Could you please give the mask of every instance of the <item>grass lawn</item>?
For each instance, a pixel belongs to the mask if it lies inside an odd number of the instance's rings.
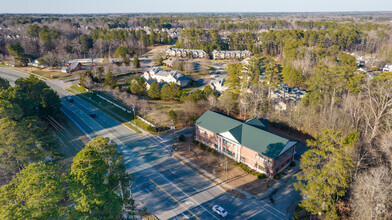
[[[59,78],[68,77],[72,75],[68,73],[63,73],[59,71],[55,70],[42,70],[35,68],[36,69],[32,70],[32,73],[48,78]],[[28,69],[30,69],[29,67]]]

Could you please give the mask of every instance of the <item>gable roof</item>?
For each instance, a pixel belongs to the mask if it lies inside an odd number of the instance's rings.
[[[219,113],[208,110],[195,122],[195,125],[208,129],[208,130],[217,134],[231,129],[242,124],[242,121],[227,116]]]
[[[202,127],[223,137],[236,143],[240,144],[266,156],[274,159],[280,155],[289,142],[292,143],[290,140],[272,133],[268,131],[266,122],[262,119],[253,118],[243,122],[225,115],[211,111],[206,111],[195,123],[195,125]]]
[[[75,68],[81,63],[79,62],[72,62],[69,66],[69,68]]]

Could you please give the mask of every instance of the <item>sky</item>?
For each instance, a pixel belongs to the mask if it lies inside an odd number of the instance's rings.
[[[185,0],[0,0],[0,13],[54,13],[69,14],[92,13],[137,13],[150,12],[154,13],[169,12],[321,12],[364,11],[392,11],[392,0],[195,0],[191,1]]]

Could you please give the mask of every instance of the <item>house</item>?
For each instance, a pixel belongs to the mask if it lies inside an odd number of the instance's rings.
[[[383,67],[383,72],[392,72],[392,63],[388,63],[384,65],[386,66]]]
[[[220,77],[216,77],[209,82],[209,85],[216,91],[220,93],[224,92],[227,88],[227,87],[225,84],[224,86],[225,78],[226,77],[222,76]]]
[[[296,141],[285,138],[271,132],[268,128],[268,124],[261,118],[254,118],[244,121],[239,120],[219,113],[207,110],[195,123],[196,130],[195,135],[195,139],[200,142],[231,158],[237,162],[242,163],[259,172],[265,173],[269,175],[274,175],[287,167],[294,158]]]
[[[236,59],[247,58],[251,57],[251,52],[247,50],[241,51],[220,51],[214,50],[212,53],[213,58],[214,60],[219,59]]]
[[[70,73],[70,69],[67,67],[63,67],[61,70],[62,73]]]
[[[156,81],[159,83],[170,83],[172,82],[177,84],[181,87],[185,87],[189,85],[191,81],[190,77],[184,75],[176,71],[166,71],[158,67],[152,67],[142,75],[143,80],[148,84],[146,86],[148,90],[150,84],[154,81]]]
[[[71,72],[79,70],[83,69],[82,68],[82,64],[79,62],[73,62],[71,63],[70,63],[68,67],[69,67],[69,71]]]
[[[185,57],[194,58],[207,58],[207,54],[205,50],[184,49],[180,48],[176,48],[168,47],[166,50],[166,55],[170,57],[180,57],[187,58]]]
[[[276,110],[286,110],[287,108],[287,104],[290,103],[296,104],[300,102],[303,97],[307,94],[307,91],[298,87],[295,87],[291,88],[286,84],[281,84],[279,85],[279,89],[274,90],[271,94],[271,100]]]

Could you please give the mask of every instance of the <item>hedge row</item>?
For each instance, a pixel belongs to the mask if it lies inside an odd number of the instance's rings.
[[[211,148],[206,145],[195,140],[191,143],[194,145],[197,145],[198,146],[203,150],[216,156],[219,156],[220,155],[219,152],[218,152],[215,150]]]
[[[239,167],[244,171],[251,175],[253,175],[257,177],[259,179],[265,179],[267,177],[264,173],[260,173],[250,168],[245,164],[237,162],[235,162],[234,165]]]

